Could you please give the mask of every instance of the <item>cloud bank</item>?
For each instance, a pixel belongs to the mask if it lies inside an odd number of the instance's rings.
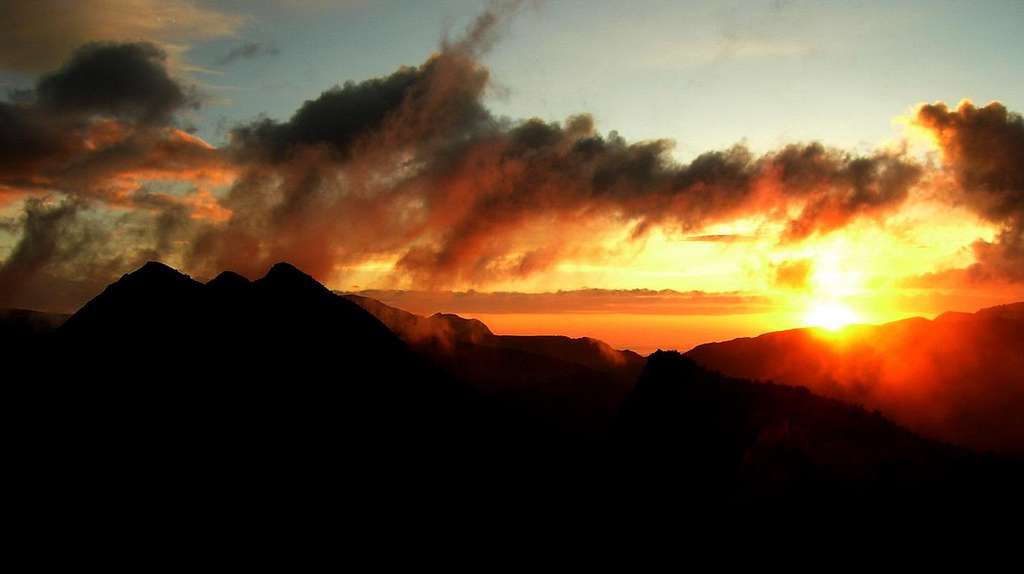
[[[493,83],[481,59],[518,7],[517,2],[494,3],[457,38],[445,40],[425,62],[382,77],[335,86],[302,105],[289,120],[258,119],[235,127],[228,145],[216,149],[180,128],[180,114],[198,105],[193,90],[169,73],[167,52],[153,43],[89,43],[73,51],[63,64],[40,76],[34,89],[0,104],[0,204],[21,206],[21,213],[7,220],[4,229],[18,229],[17,240],[0,269],[0,306],[73,306],[69,290],[47,302],[40,285],[100,285],[147,258],[165,259],[201,278],[228,269],[255,276],[276,261],[288,260],[323,281],[366,261],[396,260],[395,275],[413,288],[463,288],[544,273],[565,262],[602,260],[617,254],[608,239],[625,237],[625,244],[641,244],[656,228],[720,242],[741,237],[703,234],[709,226],[755,216],[779,224],[781,244],[797,243],[841,229],[856,220],[882,220],[902,208],[917,186],[934,185],[937,170],[900,152],[884,149],[865,154],[830,148],[815,142],[791,144],[758,156],[742,145],[705,152],[686,165],[672,160],[670,140],[628,141],[614,132],[602,133],[586,113],[555,122],[497,117],[483,103]],[[915,120],[941,143],[946,200],[966,205],[1003,229],[996,241],[975,243],[974,277],[1022,281],[1021,119],[998,104],[952,110],[938,104],[920,108]],[[806,268],[778,268],[777,285],[806,282]]]

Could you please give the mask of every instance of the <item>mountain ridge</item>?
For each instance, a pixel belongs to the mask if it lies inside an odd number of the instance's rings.
[[[834,333],[814,328],[795,329],[700,345],[685,353],[700,364],[727,375],[807,387],[818,394],[877,409],[894,420],[929,437],[976,448],[1024,457],[1024,425],[1015,413],[1024,412],[1024,332],[1024,302],[982,309],[974,313],[945,312],[932,320],[918,317],[877,325],[851,325]]]
[[[497,396],[527,417],[551,428],[577,435],[607,431],[618,409],[642,369],[644,359],[631,351],[617,351],[597,339],[556,336],[522,336],[496,335],[482,322],[448,313],[436,313],[428,317],[420,316],[363,296],[348,294],[343,296],[371,312],[428,361],[488,394]]]
[[[272,268],[265,277],[248,283],[229,275],[205,284],[156,264],[129,274],[105,289],[30,353],[15,358],[36,369],[32,377],[7,386],[16,408],[19,480],[58,494],[48,499],[59,506],[69,476],[75,477],[77,489],[115,500],[148,500],[152,492],[167,492],[193,503],[222,504],[225,490],[240,511],[263,499],[374,516],[436,501],[440,509],[487,507],[507,510],[574,508],[613,514],[641,507],[681,513],[695,510],[771,508],[815,512],[823,499],[852,513],[899,503],[927,509],[940,494],[950,499],[942,508],[969,511],[978,504],[1010,503],[1021,473],[1015,463],[924,439],[876,414],[795,388],[724,377],[679,354],[660,352],[645,361],[637,380],[628,380],[628,370],[600,370],[559,358],[555,340],[587,355],[594,364],[614,365],[590,339],[500,337],[478,322],[444,315],[410,321],[456,325],[449,349],[430,339],[412,346],[359,304],[336,295],[291,265]],[[471,337],[488,336],[499,347],[480,344]],[[128,484],[111,479],[118,476],[139,477]]]

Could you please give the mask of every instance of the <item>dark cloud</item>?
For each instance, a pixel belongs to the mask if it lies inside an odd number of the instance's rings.
[[[231,50],[217,62],[220,65],[225,66],[240,60],[248,60],[262,57],[277,56],[280,52],[277,47],[259,42],[250,41],[237,46]]]
[[[64,312],[72,312],[122,274],[139,266],[148,260],[173,258],[179,242],[188,238],[194,224],[182,206],[176,204],[162,205],[158,209],[126,211],[114,214],[105,213],[90,202],[72,197],[58,198],[47,196],[28,198],[18,224],[21,234],[13,250],[0,266],[0,307],[19,307]]]
[[[703,154],[686,166],[671,160],[669,140],[628,142],[615,133],[600,135],[588,115],[575,116],[562,123],[497,120],[480,103],[487,84],[486,70],[460,52],[440,52],[419,68],[405,68],[390,76],[332,90],[304,105],[288,123],[264,121],[236,130],[232,149],[249,163],[249,175],[238,182],[226,203],[236,216],[223,232],[213,232],[196,246],[194,263],[212,272],[221,267],[261,269],[274,260],[296,260],[315,274],[329,275],[335,266],[356,263],[362,258],[399,254],[398,269],[419,284],[438,286],[529,275],[571,258],[599,258],[610,254],[598,241],[608,226],[629,226],[638,240],[656,226],[688,232],[739,216],[763,212],[788,223],[787,242],[836,229],[859,217],[880,215],[902,204],[921,170],[901,156],[883,153],[860,158],[815,144],[795,145],[757,158],[742,146]]]
[[[127,44],[97,43],[88,44],[76,50],[68,62],[56,72],[43,76],[37,84],[36,93],[39,106],[53,113],[64,114],[103,115],[126,121],[149,124],[167,123],[176,112],[184,108],[199,106],[196,97],[169,75],[166,68],[166,54],[153,44],[139,42]]]
[[[103,226],[88,223],[79,217],[83,207],[81,202],[69,199],[54,203],[31,197],[26,203],[20,225],[22,233],[12,252],[0,266],[0,307],[23,307],[59,311],[72,311],[84,297],[90,297],[115,275],[98,270],[97,264],[104,241],[109,240],[109,234]]]
[[[75,201],[65,201],[57,205],[48,207],[40,199],[32,198],[26,203],[21,237],[14,249],[0,267],[0,306],[7,306],[32,278],[38,274],[45,265],[68,258],[68,251],[74,251],[74,244],[82,245],[88,242],[83,240],[67,241],[68,237],[78,235],[71,224],[75,219],[80,207]]]
[[[941,103],[921,106],[917,111],[915,122],[934,134],[943,154],[944,164],[954,175],[965,200],[982,215],[995,223],[1019,215],[1024,208],[1024,121],[1019,114],[1009,112],[1001,103],[993,102],[979,109],[965,100],[953,111]]]
[[[91,44],[78,50],[69,62],[56,71],[42,77],[33,91],[22,95],[13,102],[0,102],[0,188],[46,192],[60,192],[76,196],[104,197],[110,201],[124,196],[126,186],[141,178],[183,178],[188,181],[197,175],[214,175],[223,167],[222,154],[197,138],[167,124],[175,112],[194,103],[187,95],[188,90],[171,78],[166,70],[162,52],[149,43]]]
[[[595,252],[594,235],[585,232],[588,223],[607,220],[632,227],[634,238],[641,238],[654,226],[688,232],[737,217],[763,213],[787,222],[786,240],[796,240],[833,230],[860,216],[880,214],[901,205],[918,171],[900,157],[882,155],[856,158],[811,144],[756,157],[743,147],[703,154],[687,165],[678,165],[668,156],[669,144],[662,141],[629,143],[614,134],[604,137],[594,132],[589,117],[576,117],[561,125],[529,121],[502,132],[488,134],[454,158],[454,164],[440,163],[429,187],[436,191],[429,205],[445,206],[435,247],[409,250],[399,266],[427,281],[442,277],[481,281],[495,275],[524,275],[551,267],[565,258]],[[538,222],[548,227],[548,235],[533,229]],[[521,241],[520,237],[541,238],[540,244]],[[456,208],[465,212],[458,219],[450,218]]]
[[[1021,216],[1017,215],[1013,221],[1005,225],[999,232],[995,240],[991,242],[982,240],[975,242],[972,247],[976,262],[967,269],[969,279],[973,282],[991,282],[995,281],[1024,282],[1024,225],[1021,221]]]
[[[0,203],[22,202],[21,213],[13,225],[17,241],[0,268],[0,306],[14,305],[68,311],[134,265],[147,259],[171,257],[191,240],[188,235],[208,221],[226,217],[211,191],[212,186],[228,182],[233,174],[222,153],[199,139],[169,125],[175,111],[191,104],[186,91],[167,74],[163,54],[150,44],[94,44],[81,48],[66,65],[39,80],[35,90],[18,95],[14,102],[0,102]],[[161,181],[174,185],[166,191],[147,192],[148,184]]]
[[[69,131],[74,131],[75,126],[62,125],[34,107],[29,105],[0,102],[0,178],[8,185],[31,185],[41,169],[49,162],[65,157],[73,151],[74,145],[66,136]]]
[[[789,146],[771,158],[769,169],[776,171],[784,193],[809,193],[810,197],[799,216],[789,222],[785,235],[786,239],[801,239],[818,232],[826,232],[842,226],[855,217],[883,213],[906,200],[909,190],[921,176],[922,169],[899,155],[880,153],[867,157],[854,157],[847,153],[834,150],[827,150],[818,143],[806,146]]]
[[[442,41],[442,52],[456,53],[466,57],[476,59],[483,55],[490,50],[507,27],[512,18],[518,13],[524,4],[525,0],[491,0],[487,8],[476,17],[459,39],[452,41],[446,34]]]
[[[358,145],[361,152],[372,153],[375,147],[387,146],[396,150],[433,145],[439,137],[450,137],[469,132],[491,118],[479,101],[489,78],[488,70],[456,52],[444,52],[431,58],[420,67],[403,67],[391,75],[356,83],[351,81],[324,92],[316,99],[305,102],[288,122],[281,122],[265,119],[235,129],[232,134],[235,148],[244,155],[277,161],[288,159],[298,148],[318,146],[337,158],[346,159]]]
[[[941,103],[921,106],[916,112],[915,123],[933,133],[942,153],[943,164],[954,180],[950,194],[953,201],[967,206],[985,219],[1000,226],[1000,230],[994,242],[978,241],[973,247],[976,262],[964,276],[972,281],[1024,281],[1024,119],[1018,114],[1010,112],[1001,103],[993,102],[979,108],[965,100],[954,111]]]

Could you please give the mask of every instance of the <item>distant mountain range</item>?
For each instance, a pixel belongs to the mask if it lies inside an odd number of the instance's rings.
[[[932,438],[975,448],[1024,457],[1024,302],[981,310],[976,313],[945,313],[932,321],[916,318],[880,325],[849,326],[834,334],[818,329],[798,329],[698,346],[686,354],[697,363],[727,375],[805,387],[818,394],[875,409],[896,422]]]
[[[0,309],[0,348],[10,351],[21,348],[41,337],[46,337],[66,321],[69,315],[50,313],[21,309]]]
[[[480,321],[442,313],[422,317],[358,295],[344,295],[371,313],[411,346],[424,360],[449,372],[456,378],[514,405],[533,420],[563,431],[584,434],[606,431],[618,408],[636,381],[645,363],[645,358],[631,351],[619,351],[596,339],[555,336],[519,336],[495,335]]]
[[[1015,502],[1022,471],[1020,461],[980,454],[919,437],[872,412],[796,388],[724,377],[677,353],[658,352],[646,359],[592,339],[498,336],[478,321],[447,315],[420,317],[365,298],[336,295],[299,270],[282,262],[255,282],[228,271],[204,285],[160,263],[150,263],[116,281],[66,321],[21,313],[5,315],[4,332],[21,342],[5,388],[14,412],[18,481],[52,493],[49,504],[88,504],[113,498],[173,506],[204,501],[249,513],[254,502],[317,508],[330,503],[378,517],[426,504],[448,513],[456,506],[498,510],[574,505],[600,514],[652,507],[679,513],[701,507],[821,509],[859,511],[897,503],[900,508],[928,508],[941,496],[941,510],[975,511]]]

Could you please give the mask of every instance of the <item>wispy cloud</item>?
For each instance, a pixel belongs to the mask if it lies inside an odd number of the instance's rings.
[[[277,56],[280,52],[276,46],[265,44],[260,42],[248,41],[232,49],[219,60],[218,64],[224,66],[240,60],[249,60],[264,57],[268,57]]]
[[[137,41],[142,38],[159,45],[171,56],[173,65],[193,41],[232,36],[243,27],[249,18],[185,0],[78,0],[74,1],[46,0],[11,0],[3,3],[6,28],[0,39],[0,68],[25,72],[39,72],[55,68],[75,49],[84,44],[97,41]]]

